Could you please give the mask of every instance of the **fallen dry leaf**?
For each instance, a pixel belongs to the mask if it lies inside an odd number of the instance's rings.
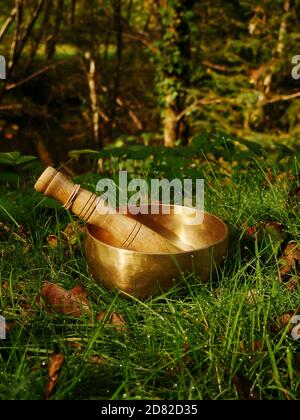
[[[88,360],[88,362],[89,362],[96,365],[101,365],[107,362],[107,360],[106,359],[102,357],[97,355],[95,355],[91,356]]]
[[[276,334],[285,328],[290,324],[290,328],[288,333],[290,334],[291,330],[292,329],[294,325],[294,324],[290,322],[292,321],[293,317],[300,313],[297,309],[296,311],[291,310],[289,311],[284,313],[280,315],[273,321],[269,324],[269,328],[272,333]]]
[[[58,244],[58,237],[55,235],[51,234],[47,236],[47,241],[50,247],[54,249],[57,248]]]
[[[127,328],[126,323],[122,315],[119,314],[115,312],[112,312],[108,317],[107,312],[108,311],[101,311],[97,316],[97,321],[104,322],[108,323],[114,326],[117,331],[122,332],[126,332]]]
[[[293,291],[299,290],[298,289],[299,286],[300,288],[300,278],[295,277],[291,277],[285,284],[285,286],[288,290]]]
[[[30,304],[25,304],[25,303],[20,305],[20,314],[21,318],[23,318],[34,319],[36,315],[36,311],[32,305]]]
[[[64,343],[69,346],[73,348],[77,348],[79,349],[83,347],[83,344],[81,343],[82,339],[78,337],[67,337],[69,338],[65,338]]]
[[[1,288],[0,292],[1,292],[5,293],[9,288],[9,282],[6,280],[1,283]]]
[[[87,296],[82,286],[77,286],[69,291],[60,286],[50,283],[45,283],[41,290],[41,295],[49,305],[57,311],[64,314],[73,316],[78,317],[85,314],[89,314],[90,310],[88,301]]]
[[[248,236],[252,237],[253,236],[257,233],[257,229],[253,226],[250,226],[246,228],[246,232]]]
[[[300,252],[299,245],[297,244],[287,244],[283,252],[283,256],[279,258],[278,262],[279,262],[280,267],[279,272],[279,276],[281,280],[285,282],[289,281],[292,276],[293,272],[295,271],[300,260]]]
[[[265,223],[264,223],[262,227],[264,234],[268,236],[271,240],[277,243],[281,243],[285,240],[287,236],[285,230],[284,232],[284,227],[281,223],[274,221],[269,221]]]
[[[57,383],[59,378],[59,374],[64,361],[64,357],[63,355],[59,353],[60,354],[52,354],[50,357],[48,369],[48,380],[45,395],[45,400],[48,400],[53,393],[55,387]]]
[[[264,187],[266,188],[270,186],[270,184],[273,184],[275,179],[274,176],[273,172],[271,168],[267,168],[265,171],[265,178],[263,184]]]
[[[267,221],[269,222],[265,222],[263,226],[266,230],[274,231],[278,233],[282,232],[283,228],[283,225],[281,223],[274,221]]]
[[[255,340],[252,344],[252,351],[255,352],[263,351],[264,349],[263,345],[261,340]]]
[[[270,185],[274,185],[279,183],[282,185],[286,185],[287,187],[292,176],[292,174],[291,170],[284,172],[277,173],[272,170],[271,168],[267,168],[265,171],[265,179],[263,184],[265,188],[269,187]]]
[[[28,240],[27,236],[26,231],[23,225],[18,225],[18,227],[17,232],[13,230],[2,222],[0,222],[0,240],[5,241],[9,240],[11,234],[15,240],[16,240],[28,245]]]
[[[280,279],[284,282],[288,282],[290,279],[291,274],[295,268],[295,264],[294,260],[290,259],[286,257],[280,257],[278,261],[280,268],[278,274]]]
[[[64,230],[63,233],[67,243],[69,246],[73,246],[76,243],[77,239],[76,229],[73,223],[69,223]]]
[[[243,353],[252,353],[261,352],[265,351],[261,340],[254,340],[251,344],[250,346],[243,344],[245,343],[241,341],[239,347],[240,352]]]
[[[284,231],[284,227],[281,223],[274,221],[269,221],[264,223],[257,226],[245,226],[245,229],[247,236],[256,240],[262,240],[263,237],[267,236],[273,241],[276,243],[280,243],[284,241],[286,238],[286,232]]]
[[[259,290],[254,289],[250,289],[246,294],[246,302],[248,305],[252,305],[257,304],[260,299],[261,301],[262,296],[260,294]]]
[[[79,284],[75,286],[69,291],[72,293],[73,297],[74,296],[87,304],[89,304],[88,297],[87,293],[84,287],[80,284]]]
[[[287,244],[284,250],[283,254],[287,257],[295,260],[296,261],[300,261],[300,249],[298,244],[293,244],[293,243],[291,244]]]
[[[82,226],[77,222],[70,222],[65,228],[63,232],[62,232],[67,243],[70,247],[74,246],[77,242],[78,235],[79,235],[84,232],[84,227]]]

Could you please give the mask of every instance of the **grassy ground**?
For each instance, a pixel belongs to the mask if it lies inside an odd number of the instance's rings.
[[[57,209],[33,208],[24,202],[21,195],[24,191],[31,192],[32,183],[21,180],[17,186],[19,205],[27,209],[24,216],[26,231],[21,233],[15,222],[20,223],[18,216],[2,205],[2,220],[11,230],[2,228],[0,240],[0,300],[1,312],[11,324],[5,341],[0,340],[0,399],[43,399],[47,380],[47,369],[50,353],[63,353],[65,361],[52,399],[296,399],[300,397],[300,367],[296,357],[300,350],[300,341],[292,340],[286,328],[276,333],[270,331],[270,322],[282,313],[299,307],[300,288],[290,291],[278,277],[278,260],[282,251],[282,237],[286,241],[299,241],[299,205],[288,196],[293,185],[288,173],[273,166],[273,178],[266,182],[265,167],[258,163],[244,173],[236,173],[229,179],[212,171],[206,173],[206,209],[223,218],[228,225],[231,233],[229,254],[217,277],[204,284],[192,275],[184,275],[180,284],[164,295],[144,301],[127,300],[95,283],[87,272],[80,239],[71,245],[63,232],[71,217]],[[47,280],[69,289],[79,283],[85,286],[91,303],[92,315],[78,318],[51,312],[36,302],[41,286]],[[258,226],[267,221],[281,222],[285,231],[279,241],[262,232],[257,240],[247,234],[247,227]],[[127,323],[127,331],[119,331],[112,326],[95,321],[96,315],[103,310],[122,314]],[[9,183],[2,183],[1,197],[14,197],[12,191],[16,186]],[[46,238],[51,234],[59,239],[52,248]]]

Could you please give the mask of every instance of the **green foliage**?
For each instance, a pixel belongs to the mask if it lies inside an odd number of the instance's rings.
[[[33,156],[26,156],[22,155],[20,151],[13,151],[15,152],[1,153],[0,154],[0,164],[4,165],[15,166],[26,166],[28,169],[28,163],[36,162],[38,160],[37,157]]]
[[[233,168],[244,170],[253,164],[255,160],[263,160],[268,157],[279,163],[282,159],[292,162],[295,155],[295,150],[280,144],[271,150],[258,143],[242,138],[233,136],[224,132],[220,131],[212,134],[204,133],[194,136],[189,146],[179,146],[171,148],[160,145],[154,146],[146,146],[139,144],[126,146],[122,141],[121,147],[110,147],[99,151],[95,150],[74,150],[69,153],[69,157],[76,160],[85,158],[93,162],[101,161],[101,175],[111,176],[121,170],[126,170],[133,174],[137,174],[147,178],[177,178],[181,179],[188,178],[194,179],[199,178],[206,178],[212,164],[215,172],[219,171],[227,176],[231,176]]]

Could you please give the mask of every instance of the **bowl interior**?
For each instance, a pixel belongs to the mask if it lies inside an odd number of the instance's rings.
[[[150,211],[149,207],[145,208],[145,214],[140,213],[134,216],[130,212],[126,215],[139,221],[165,237],[175,245],[179,247],[184,251],[189,251],[206,248],[216,244],[222,241],[226,238],[228,232],[227,227],[223,221],[216,217],[206,212],[181,206],[168,206],[158,205],[159,214],[148,214]],[[109,234],[105,230],[89,224],[88,229],[90,234],[96,239],[109,245],[114,246]],[[168,211],[169,214],[162,214]]]

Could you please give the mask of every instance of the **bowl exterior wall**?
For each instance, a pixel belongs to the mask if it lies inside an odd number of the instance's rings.
[[[206,248],[178,254],[150,254],[138,253],[112,247],[94,237],[87,229],[86,235],[84,241],[84,246],[85,254],[89,270],[96,281],[102,282],[109,289],[116,289],[127,294],[134,296],[139,299],[144,299],[151,296],[165,292],[174,286],[180,281],[179,273],[184,272],[195,273],[201,282],[206,282],[214,272],[217,266],[221,264],[228,247],[228,235],[221,241],[215,245]]]

